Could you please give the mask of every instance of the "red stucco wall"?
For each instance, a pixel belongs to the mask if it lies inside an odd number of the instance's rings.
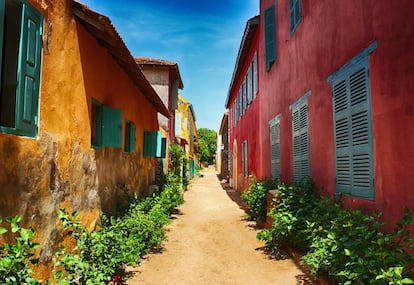
[[[301,22],[292,36],[289,29],[289,1],[262,0],[260,5],[261,15],[261,29],[263,29],[263,11],[271,5],[275,4],[276,18],[277,58],[269,73],[265,69],[265,56],[264,33],[260,32],[259,81],[261,122],[261,144],[263,148],[261,159],[262,176],[270,175],[270,150],[268,121],[281,113],[281,179],[289,182],[293,176],[291,114],[289,106],[311,89],[312,95],[308,98],[309,114],[310,152],[311,174],[317,183],[330,193],[335,193],[332,99],[331,87],[326,78],[376,40],[379,47],[369,56],[370,68],[371,95],[374,151],[375,201],[351,197],[346,201],[347,205],[366,208],[370,210],[378,209],[384,212],[384,218],[393,221],[402,217],[402,207],[409,207],[414,211],[414,177],[411,165],[414,163],[414,134],[410,131],[414,123],[414,41],[414,2],[410,1],[363,0],[355,1],[319,1],[301,0]]]
[[[247,108],[245,112],[241,117],[236,126],[234,126],[234,107],[236,103],[237,96],[254,55],[258,49],[259,39],[259,30],[257,30],[247,57],[242,69],[241,75],[235,82],[234,92],[230,96],[229,105],[231,111],[229,115],[230,141],[230,151],[234,152],[233,145],[235,140],[237,143],[237,180],[236,178],[237,185],[234,186],[237,190],[242,191],[247,188],[249,181],[248,177],[243,177],[242,168],[242,143],[247,140],[248,142],[248,169],[249,175],[253,175],[257,177],[262,177],[263,175],[261,161],[260,161],[262,145],[260,139],[261,135],[259,119],[260,105],[260,88],[258,88],[258,92],[255,98]],[[260,60],[258,64],[258,69],[260,69]],[[258,56],[260,59],[260,51]]]

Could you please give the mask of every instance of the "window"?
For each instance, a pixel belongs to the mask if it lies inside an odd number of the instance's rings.
[[[292,114],[292,123],[293,145],[293,173],[294,181],[298,181],[306,177],[310,176],[310,161],[309,138],[308,113],[308,103],[307,97],[312,93],[309,91],[303,96],[294,104],[291,106]]]
[[[40,79],[42,43],[42,34],[43,16],[33,7],[29,4],[21,1],[5,0],[7,1],[0,1],[0,56],[0,104],[0,131],[20,135],[35,137],[38,131]]]
[[[146,157],[161,157],[162,155],[162,144],[163,144],[162,140],[161,131],[145,131],[144,134],[144,143],[143,156]]]
[[[136,127],[134,123],[130,121],[126,121],[125,124],[125,138],[124,151],[127,153],[134,153],[136,150]]]
[[[271,166],[271,176],[274,178],[280,179],[280,115],[278,115],[269,122],[270,130],[270,136],[271,156],[271,160],[270,158]]]
[[[335,164],[336,186],[336,191],[370,199],[374,199],[373,144],[373,138],[371,116],[369,69],[368,54],[372,52],[376,47],[376,43],[374,43],[343,67],[328,78],[332,83],[334,130]]]
[[[93,99],[92,101],[91,116],[91,145],[94,147],[100,147],[105,146],[109,147],[122,148],[122,112],[120,109],[116,109],[105,106]]]
[[[161,141],[161,155],[160,157],[164,159],[166,158],[167,142],[167,138],[162,138]]]
[[[253,97],[252,84],[253,84],[252,79],[252,65],[250,65],[247,72],[246,76],[247,94],[247,104],[248,106],[251,102]]]
[[[253,80],[253,92],[252,99],[254,99],[257,94],[258,90],[258,74],[257,55],[257,50],[254,55],[252,64]]]
[[[242,114],[244,114],[246,110],[247,102],[247,91],[246,78],[245,78],[242,85]]]
[[[300,0],[290,0],[290,33],[293,34],[297,28],[301,20],[301,17]]]
[[[180,135],[181,133],[181,113],[176,113],[175,116],[175,135]]]
[[[268,72],[276,59],[276,38],[275,15],[275,6],[272,6],[267,9],[264,12],[265,22],[264,20],[265,30],[265,43],[266,69]]]
[[[247,141],[244,141],[242,144],[242,173],[244,177],[247,177],[248,175],[248,148]]]

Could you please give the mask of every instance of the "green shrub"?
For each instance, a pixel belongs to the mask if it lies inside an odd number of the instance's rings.
[[[250,184],[248,188],[242,193],[241,198],[247,203],[248,207],[247,213],[250,219],[256,221],[265,221],[267,213],[267,202],[266,197],[269,190],[276,189],[277,181],[273,179],[265,179],[258,182],[254,182]]]
[[[38,259],[34,258],[34,251],[39,247],[38,243],[33,242],[33,238],[36,232],[32,229],[21,228],[19,225],[22,216],[18,215],[13,218],[8,217],[6,220],[10,227],[14,243],[3,243],[0,247],[0,284],[40,284],[39,281],[31,277],[33,273],[30,266],[38,263]],[[8,232],[8,228],[0,227],[0,235],[4,235]],[[0,218],[0,224],[4,221]]]
[[[258,232],[258,238],[265,241],[267,248],[271,251],[277,251],[284,243],[288,243],[298,249],[306,253],[301,261],[309,267],[312,274],[328,274],[331,280],[338,284],[409,284],[410,264],[414,264],[414,257],[412,250],[414,243],[409,230],[410,225],[414,225],[414,216],[408,210],[404,210],[404,216],[392,233],[386,233],[381,230],[386,223],[380,221],[380,212],[369,215],[364,214],[361,210],[348,209],[343,207],[339,196],[329,197],[322,197],[311,187],[305,189],[295,186],[278,185],[279,193],[275,200],[275,205],[269,214],[274,221],[271,229]]]
[[[77,213],[68,214],[64,209],[60,209],[60,218],[65,230],[76,239],[76,247],[72,252],[63,251],[58,254],[58,261],[53,281],[59,284],[106,284],[114,277],[124,277],[126,265],[136,265],[142,256],[152,250],[159,250],[165,238],[165,227],[170,221],[170,215],[174,209],[183,203],[182,191],[178,184],[172,179],[159,194],[155,194],[144,199],[139,199],[136,195],[130,198],[130,207],[121,211],[121,215],[109,217],[102,215],[102,227],[93,232],[81,226]]]

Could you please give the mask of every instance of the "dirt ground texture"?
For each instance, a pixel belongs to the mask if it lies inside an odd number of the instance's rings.
[[[139,266],[129,269],[133,277],[126,283],[130,285],[197,284],[279,284],[288,285],[309,284],[305,275],[295,264],[291,259],[277,260],[271,259],[263,251],[264,243],[256,239],[257,229],[255,229],[255,223],[246,221],[244,212],[239,205],[239,195],[230,189],[224,189],[220,183],[213,168],[209,167],[201,172],[205,177],[198,177],[194,179],[184,197],[186,202],[179,209],[179,213],[175,215],[172,224],[168,227],[167,240],[161,253],[150,254],[143,259]]]

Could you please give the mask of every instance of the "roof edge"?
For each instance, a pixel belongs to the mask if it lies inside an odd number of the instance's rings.
[[[247,55],[245,49],[247,44],[251,44],[247,42],[247,38],[251,37],[251,33],[256,31],[257,30],[252,28],[257,28],[260,22],[260,15],[257,15],[247,20],[246,25],[241,42],[236,60],[235,64],[235,68],[234,68],[231,81],[229,87],[228,93],[225,104],[225,108],[228,108],[230,98],[236,82],[237,76],[241,71],[242,67],[241,60],[245,58]]]

